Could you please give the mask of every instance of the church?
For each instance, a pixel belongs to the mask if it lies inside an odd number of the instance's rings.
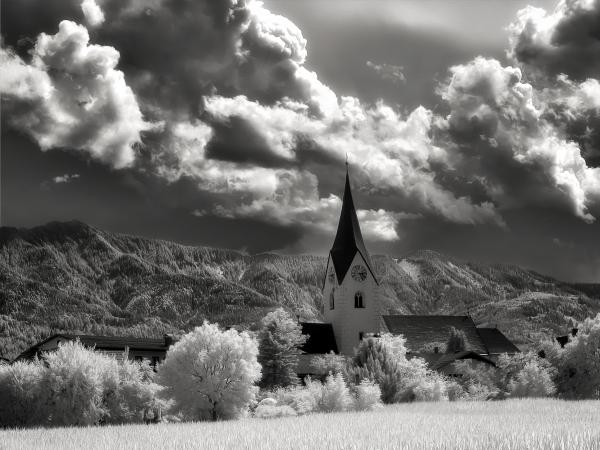
[[[364,243],[353,199],[349,174],[347,169],[340,217],[334,241],[329,254],[323,286],[323,311],[324,323],[301,322],[303,333],[309,336],[304,346],[298,371],[300,375],[311,374],[311,359],[318,355],[331,352],[351,357],[362,339],[367,336],[376,336],[382,333],[403,334],[410,355],[421,356],[433,365],[442,357],[440,350],[447,340],[452,328],[462,331],[466,338],[468,348],[460,354],[454,355],[456,359],[485,359],[491,363],[502,353],[515,353],[520,351],[498,328],[478,328],[470,316],[418,315],[388,315],[383,312],[380,300],[380,283],[373,263]],[[452,359],[446,355],[444,361]]]

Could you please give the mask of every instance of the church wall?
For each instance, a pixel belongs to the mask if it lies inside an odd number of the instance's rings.
[[[359,343],[359,333],[376,333],[382,330],[379,296],[379,289],[367,266],[358,251],[341,285],[337,285],[337,281],[331,282],[327,276],[323,293],[324,314],[326,321],[332,323],[339,352],[345,355],[353,355],[354,349]],[[359,264],[367,269],[367,278],[362,282],[354,280],[351,275],[352,267]],[[358,290],[363,293],[364,308],[355,308],[355,294]],[[330,311],[330,294],[333,288],[334,292],[335,308]],[[330,260],[329,265],[333,264]]]

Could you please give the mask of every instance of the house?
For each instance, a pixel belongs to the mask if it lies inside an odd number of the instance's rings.
[[[10,360],[7,359],[3,357],[0,357],[0,365],[2,365],[6,364],[6,365],[10,364]]]
[[[127,337],[115,337],[60,333],[53,335],[46,339],[38,343],[21,353],[15,360],[30,360],[36,357],[41,357],[44,353],[49,352],[56,351],[61,343],[78,340],[86,347],[94,349],[95,351],[114,356],[118,359],[126,357],[131,360],[140,361],[147,360],[153,367],[165,358],[168,348],[176,342],[176,338],[171,335],[165,335],[162,339]]]
[[[352,356],[356,347],[364,337],[386,332],[404,335],[410,355],[424,357],[431,365],[440,359],[452,327],[465,333],[468,353],[456,357],[477,359],[492,364],[500,353],[516,353],[520,351],[498,328],[478,328],[470,316],[430,315],[384,315],[380,299],[380,283],[369,254],[364,243],[352,195],[349,173],[347,169],[340,218],[332,247],[329,253],[322,290],[325,323],[318,328],[303,327],[303,332],[310,336],[310,342],[316,342],[322,339],[322,330],[327,329],[327,343],[322,347],[310,344],[311,351],[307,355],[322,354],[334,347],[343,355]],[[312,358],[306,356],[301,366],[301,371],[310,370],[305,362]],[[443,364],[451,357],[445,357]]]

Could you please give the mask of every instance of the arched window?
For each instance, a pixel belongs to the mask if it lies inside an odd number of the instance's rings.
[[[362,308],[366,307],[364,305],[363,295],[361,291],[355,293],[355,295],[354,300],[355,298],[355,305],[354,303],[355,308]]]
[[[333,310],[335,305],[334,291],[332,290],[330,293],[329,304],[330,310]]]

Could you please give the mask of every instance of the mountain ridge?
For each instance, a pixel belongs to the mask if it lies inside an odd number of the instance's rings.
[[[207,320],[253,328],[265,313],[280,305],[307,320],[321,320],[321,290],[327,257],[311,255],[284,255],[268,252],[253,255],[240,251],[179,244],[171,241],[107,232],[78,221],[54,222],[30,228],[0,227],[0,356],[13,357],[28,346],[53,332],[81,332],[114,335],[159,336],[166,332],[182,332]],[[373,254],[373,263],[381,283],[381,306],[386,313],[409,314],[470,314],[481,325],[497,325],[519,345],[528,346],[543,338],[562,333],[579,320],[600,312],[600,285],[567,283],[514,265],[464,262],[431,250],[420,250],[402,258]]]

